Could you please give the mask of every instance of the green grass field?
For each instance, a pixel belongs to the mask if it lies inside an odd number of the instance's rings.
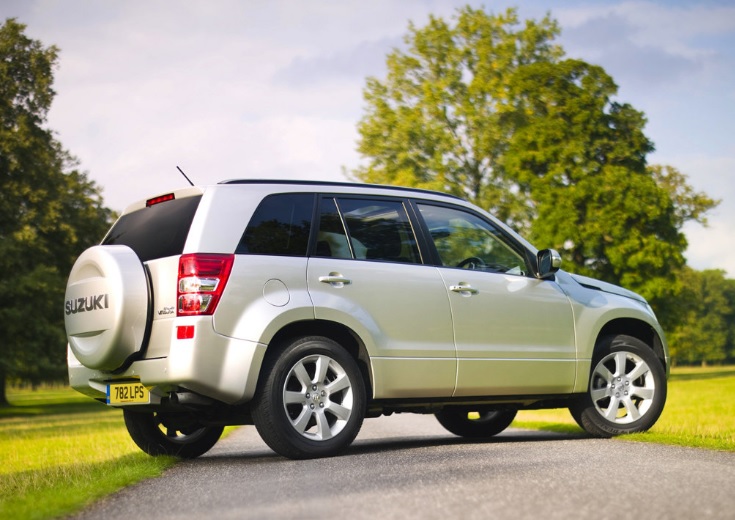
[[[728,451],[735,451],[735,367],[713,367],[711,368],[678,368],[673,370],[669,382],[667,402],[661,417],[649,432],[624,436],[622,440],[650,442]],[[576,424],[567,410],[520,411],[513,426],[521,428],[540,429],[562,432],[583,432]]]
[[[176,461],[171,457],[152,458],[142,453],[130,439],[124,426],[121,411],[109,408],[68,388],[31,391],[9,392],[12,407],[0,410],[0,519],[30,519],[53,518],[78,510],[97,499],[142,479],[159,475]]]
[[[78,510],[97,499],[142,479],[159,475],[177,460],[170,457],[153,458],[142,453],[129,438],[119,410],[109,408],[67,388],[45,389],[33,392],[28,390],[9,392],[12,407],[0,410],[0,519],[37,519],[58,517]],[[662,417],[650,432],[621,437],[625,440],[652,442],[721,450],[735,451],[735,367],[702,369],[675,369],[670,380],[668,400]],[[566,432],[581,432],[566,410],[521,411],[512,426]]]

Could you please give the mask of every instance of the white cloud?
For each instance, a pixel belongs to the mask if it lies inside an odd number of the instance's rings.
[[[689,265],[698,270],[711,269],[720,269],[726,271],[728,278],[735,278],[735,258],[733,254],[733,245],[732,216],[728,219],[711,218],[710,226],[703,230],[693,224],[687,224],[684,229],[688,239],[688,248],[685,254]]]
[[[617,79],[621,77],[637,83],[636,87],[645,88],[646,84],[656,86],[686,74],[698,74],[701,80],[704,74],[711,74],[721,70],[719,66],[733,58],[716,50],[708,40],[724,35],[731,38],[735,27],[735,7],[702,5],[673,6],[650,2],[631,2],[611,3],[580,8],[562,8],[557,13],[562,24],[564,39],[569,43],[568,50],[572,50],[584,58],[601,63],[612,71]]]
[[[682,154],[674,159],[682,171],[690,173],[690,182],[697,191],[703,191],[713,198],[721,201],[719,205],[708,214],[708,226],[704,227],[695,223],[687,223],[684,228],[689,244],[686,255],[690,265],[697,269],[725,269],[730,277],[735,279],[735,207],[732,203],[735,199],[735,156],[713,157],[694,154]]]

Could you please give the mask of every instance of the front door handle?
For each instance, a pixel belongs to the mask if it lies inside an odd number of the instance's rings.
[[[346,285],[351,284],[351,280],[347,278],[336,272],[333,272],[326,276],[321,276],[318,278],[319,282],[329,284],[336,288],[340,288]]]
[[[460,294],[464,296],[476,295],[480,292],[467,283],[461,283],[457,285],[453,285],[449,286],[449,290]]]

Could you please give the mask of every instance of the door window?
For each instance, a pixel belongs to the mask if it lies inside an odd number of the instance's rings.
[[[528,272],[523,254],[506,239],[499,229],[487,221],[472,213],[454,208],[424,204],[418,204],[420,212],[427,226],[439,256],[442,266],[462,268],[521,275]]]
[[[375,199],[337,198],[326,198],[322,200],[320,215],[320,225],[317,241],[315,256],[409,263],[421,263],[416,240],[403,203],[399,201]]]

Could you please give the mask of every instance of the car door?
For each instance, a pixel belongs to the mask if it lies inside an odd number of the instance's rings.
[[[449,302],[442,279],[435,267],[423,264],[415,236],[407,215],[406,204],[401,199],[340,197],[325,196],[320,201],[319,224],[313,253],[308,261],[307,286],[314,305],[315,318],[344,324],[359,335],[369,352],[373,378],[374,398],[423,397],[448,397],[454,392],[456,373],[456,359]]]
[[[435,249],[436,260],[450,301],[458,360],[456,396],[555,394],[570,392],[574,387],[576,353],[574,323],[571,306],[565,294],[554,281],[537,279],[529,275],[526,251],[488,219],[465,208],[437,204],[419,203],[418,208]]]

